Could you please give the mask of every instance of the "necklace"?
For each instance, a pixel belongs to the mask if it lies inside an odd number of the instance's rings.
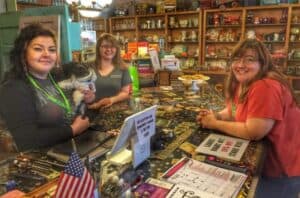
[[[70,104],[68,100],[65,95],[61,89],[53,79],[51,75],[49,73],[49,77],[51,82],[54,86],[57,91],[59,92],[63,99],[63,101],[60,100],[51,95],[44,89],[38,84],[38,82],[28,74],[27,73],[27,77],[32,85],[37,89],[41,91],[47,98],[48,99],[52,102],[58,105],[63,108],[64,108],[67,113],[67,114],[71,114],[71,109]]]

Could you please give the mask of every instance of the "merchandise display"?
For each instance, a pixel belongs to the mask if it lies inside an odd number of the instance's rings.
[[[81,114],[83,118],[88,115],[90,124],[84,133],[50,147],[19,152],[12,150],[13,138],[0,117],[0,160],[0,197],[8,192],[17,197],[54,197],[62,174],[68,172],[69,157],[76,154],[81,162],[80,168],[87,172],[95,190],[94,197],[116,198],[121,197],[135,197],[163,198],[192,197],[219,198],[224,197],[248,198],[257,196],[263,169],[270,142],[261,137],[232,136],[228,132],[221,133],[226,122],[236,121],[235,112],[239,108],[231,102],[238,99],[228,99],[227,85],[225,90],[225,81],[230,72],[251,75],[251,68],[234,71],[234,64],[246,65],[250,61],[263,65],[261,59],[254,56],[255,60],[247,59],[240,55],[232,58],[233,53],[240,42],[246,39],[256,39],[262,42],[271,53],[270,58],[276,68],[281,71],[295,93],[296,100],[300,103],[300,1],[260,1],[214,0],[210,1],[162,0],[153,1],[139,0],[118,0],[100,8],[97,1],[90,1],[86,6],[79,1],[52,1],[46,0],[26,1],[15,1],[16,16],[6,17],[12,13],[0,14],[0,26],[6,23],[6,18],[17,23],[27,8],[45,7],[46,15],[51,15],[52,9],[56,7],[67,12],[67,26],[64,15],[54,12],[65,26],[57,31],[63,33],[66,26],[71,38],[77,33],[78,38],[72,39],[70,43],[78,48],[72,48],[72,62],[57,68],[65,71],[66,79],[56,79],[60,88],[64,88],[69,95],[77,114]],[[96,54],[96,41],[103,32],[116,37],[118,48],[108,45],[105,52],[108,57],[117,49],[123,60],[113,60],[113,64],[127,63],[132,84],[127,98],[110,106],[92,110],[93,102],[85,104],[82,90],[95,90],[95,79],[94,70],[85,68],[86,65],[94,65]],[[4,65],[9,49],[0,43],[0,81],[8,64]],[[219,131],[203,123],[205,116],[213,116],[211,122],[219,122]],[[94,12],[98,15],[94,17],[81,14],[80,10]],[[250,88],[240,86],[238,94],[243,93]],[[4,29],[0,31],[0,35],[14,35]],[[282,120],[270,119],[275,125]],[[64,38],[59,38],[57,42],[62,42]],[[222,111],[227,106],[226,114]],[[241,122],[248,129],[247,123]],[[227,102],[232,104],[229,109]],[[6,148],[5,153],[1,149]]]
[[[211,132],[198,126],[194,121],[196,115],[201,109],[209,107],[219,109],[223,107],[222,98],[216,90],[212,87],[208,86],[205,93],[195,92],[188,93],[183,90],[177,91],[155,88],[142,89],[140,95],[138,103],[121,103],[101,111],[95,120],[93,125],[102,130],[102,132],[109,131],[113,128],[117,129],[120,128],[125,118],[133,114],[136,108],[141,109],[151,106],[155,104],[159,104],[156,114],[156,133],[151,140],[151,145],[152,149],[150,158],[134,170],[127,165],[118,167],[115,165],[111,165],[103,158],[104,156],[94,159],[86,158],[85,162],[91,170],[93,175],[100,178],[104,182],[102,188],[104,194],[113,189],[118,189],[113,193],[124,193],[128,187],[118,186],[118,182],[122,177],[125,183],[133,183],[132,178],[136,178],[140,175],[144,175],[141,184],[146,179],[150,177],[160,179],[164,172],[166,171],[183,157],[189,157],[217,167],[237,172],[236,174],[246,174],[248,178],[242,189],[245,196],[249,193],[251,178],[259,173],[259,166],[263,156],[264,150],[260,142],[250,142],[242,158],[239,162],[227,161],[216,156],[199,154],[195,152],[196,147],[205,140]],[[63,169],[64,163],[56,160],[42,152],[31,152],[20,158],[20,156],[12,159],[9,171],[5,173],[5,178],[17,181],[17,188],[25,192],[30,192],[36,187],[53,180],[48,177],[59,177],[59,171]],[[28,182],[20,188],[18,184],[23,181],[25,176],[34,181],[30,186]],[[112,172],[116,172],[118,180],[110,179]],[[101,147],[109,146],[111,148],[112,144],[102,143]],[[53,168],[57,172],[50,172]],[[130,173],[130,179],[127,178]],[[111,192],[110,197],[114,194]],[[52,184],[52,192],[54,184]]]

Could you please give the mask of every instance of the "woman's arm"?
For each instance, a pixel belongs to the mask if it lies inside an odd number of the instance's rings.
[[[213,129],[221,131],[229,135],[251,140],[258,140],[262,138],[266,135],[267,135],[274,125],[275,121],[271,119],[263,118],[250,118],[245,121],[247,122],[237,122],[231,121],[217,120],[213,113],[211,113],[201,118],[201,123],[204,128],[206,128]]]
[[[229,120],[227,121],[232,120],[233,120],[233,119],[230,112],[229,113],[229,109],[227,107],[222,110],[216,113],[220,118],[220,120]]]
[[[101,99],[98,101],[88,106],[89,109],[98,109],[102,107],[108,107],[115,103],[128,99],[130,96],[130,88],[131,84],[130,84],[121,88],[121,90],[118,94],[114,96],[108,97]]]
[[[116,95],[111,97],[112,102],[115,103],[128,99],[130,96],[130,90],[131,84],[129,84],[121,88],[121,91]]]

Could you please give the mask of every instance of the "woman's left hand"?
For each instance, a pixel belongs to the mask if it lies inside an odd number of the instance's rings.
[[[102,107],[108,107],[112,105],[114,103],[112,98],[111,97],[109,98],[104,98],[88,106],[89,109],[98,109]]]
[[[95,99],[95,93],[93,91],[89,90],[83,90],[81,91],[84,95],[84,102],[88,104],[93,102]]]
[[[211,112],[202,117],[201,118],[200,122],[203,128],[214,129],[217,121],[217,119],[214,114],[215,113]]]

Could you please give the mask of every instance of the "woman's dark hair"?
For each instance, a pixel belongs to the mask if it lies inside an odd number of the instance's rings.
[[[6,74],[4,78],[4,82],[5,81],[12,78],[15,79],[26,79],[26,59],[25,57],[27,48],[31,41],[37,37],[41,36],[50,37],[52,38],[55,44],[56,44],[56,39],[55,35],[51,30],[47,29],[41,25],[37,24],[31,24],[22,29],[19,34],[14,43],[14,47],[13,48],[10,52],[10,62],[12,66],[12,68]]]
[[[121,57],[121,51],[119,43],[117,39],[111,34],[107,33],[102,33],[97,41],[96,48],[96,56],[95,65],[95,69],[98,69],[98,67],[101,67],[101,57],[100,50],[101,44],[105,41],[111,43],[111,45],[117,49],[116,51],[116,55],[114,57],[112,61],[115,67],[119,67],[121,69],[126,69],[127,67]]]
[[[272,60],[270,52],[262,42],[258,40],[254,39],[246,39],[239,43],[233,51],[231,58],[232,61],[235,58],[241,58],[245,53],[248,49],[254,50],[257,54],[257,58],[260,64],[260,69],[256,76],[250,81],[242,85],[241,89],[241,93],[239,97],[239,102],[243,102],[245,99],[249,90],[250,85],[254,82],[258,80],[262,79],[266,77],[277,81],[281,83],[281,84],[289,89],[293,97],[295,102],[298,103],[294,92],[284,74],[277,69],[276,68]],[[229,101],[233,100],[236,92],[236,89],[239,83],[235,77],[232,70],[231,68],[227,81],[225,92],[226,97]]]

